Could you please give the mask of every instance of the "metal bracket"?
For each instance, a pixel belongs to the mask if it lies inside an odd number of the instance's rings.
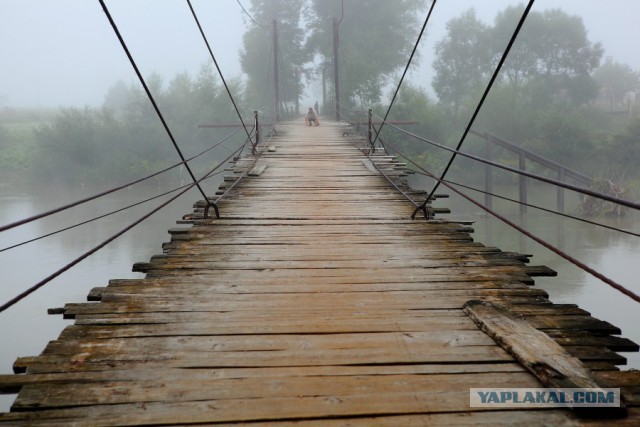
[[[209,215],[209,210],[212,206],[214,208],[215,214],[217,219],[220,219],[220,215],[218,207],[215,202],[208,202],[207,206],[205,207],[204,214],[204,219],[208,219]]]
[[[414,211],[411,216],[411,219],[414,220],[418,211],[422,211],[422,212],[426,221],[427,220],[434,218],[434,214],[430,207],[426,205],[422,205],[417,207],[416,207]]]

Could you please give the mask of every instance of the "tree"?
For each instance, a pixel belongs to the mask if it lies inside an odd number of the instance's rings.
[[[558,8],[541,12],[531,12],[502,69],[499,81],[512,87],[514,99],[543,106],[550,104],[581,105],[593,99],[597,94],[597,86],[590,75],[599,64],[603,51],[600,43],[591,43],[588,39],[586,29],[580,17],[569,15]],[[433,64],[436,74],[433,85],[442,103],[453,107],[454,117],[462,98],[482,81],[486,81],[502,54],[522,12],[522,6],[507,8],[496,16],[493,26],[488,27],[478,21],[473,10],[449,21],[445,38],[436,44],[436,59]]]
[[[264,110],[271,110],[275,104],[275,93],[273,83],[273,38],[272,21],[276,22],[278,35],[280,100],[287,105],[296,104],[302,93],[303,64],[308,62],[308,55],[303,51],[304,32],[300,25],[302,11],[306,0],[252,0],[251,13],[258,25],[250,21],[251,26],[243,36],[244,48],[240,55],[241,66],[243,71],[247,76],[247,84],[246,91],[248,99],[254,108]]]
[[[447,35],[437,43],[435,48],[436,58],[433,63],[433,67],[436,73],[432,85],[442,104],[450,108],[455,119],[462,103],[467,96],[476,89],[485,78],[490,56],[486,40],[488,28],[478,20],[474,10],[470,9],[459,17],[451,19],[447,24]]]
[[[34,168],[33,176],[47,181],[63,181],[69,183],[105,183],[107,179],[128,180],[156,171],[179,161],[179,157],[145,93],[139,87],[118,82],[106,94],[103,109],[62,109],[49,124],[41,126],[35,133],[35,159],[38,166]],[[195,78],[186,73],[175,75],[166,86],[156,73],[147,78],[148,85],[172,133],[185,157],[191,157],[230,133],[229,129],[202,129],[197,125],[238,119],[225,91],[211,66],[202,66],[200,73]],[[209,170],[211,166],[228,156],[228,152],[222,150],[230,148],[231,144],[244,142],[245,138],[239,132],[224,149],[214,150],[189,164],[197,174]],[[156,178],[156,182],[167,182],[180,173],[176,171]],[[242,95],[238,81],[231,80],[229,84],[233,93]],[[242,96],[236,96],[236,102],[243,103]]]
[[[552,9],[541,12],[531,12],[502,68],[500,79],[513,89],[513,96],[524,101],[537,103],[540,105],[552,103],[579,105],[585,104],[597,95],[597,87],[590,74],[597,67],[603,52],[600,43],[590,43],[581,17],[569,15],[560,9]],[[489,35],[494,61],[501,55],[522,13],[522,7],[510,6],[498,14],[495,19]]]
[[[419,122],[406,127],[413,133],[440,143],[445,142],[445,122],[442,118],[440,111],[433,100],[431,100],[424,89],[413,85],[409,82],[405,82],[401,88],[399,95],[390,114],[389,119],[394,120],[410,120]],[[445,151],[435,148],[427,143],[407,136],[394,129],[389,125],[382,130],[384,141],[389,141],[403,153],[416,160],[421,164],[432,170],[445,163],[449,153]]]
[[[415,0],[353,0],[344,2],[344,15],[342,15],[342,0],[312,0],[307,18],[309,31],[306,47],[310,55],[317,56],[316,65],[319,72],[323,66],[333,69],[333,18],[342,19],[339,25],[339,36],[340,44],[339,57],[341,102],[348,107],[359,105],[369,106],[379,101],[385,86],[394,72],[404,66],[414,45],[419,29],[418,24],[419,12],[423,10],[422,2]]]
[[[115,111],[122,111],[129,97],[131,88],[122,80],[118,80],[115,84],[108,89],[107,93],[104,98],[103,107]]]
[[[626,64],[619,63],[609,58],[605,63],[594,72],[594,78],[600,87],[600,97],[613,109],[614,105],[627,107],[627,103],[630,101],[627,97],[628,93],[640,89],[640,74],[632,69]]]

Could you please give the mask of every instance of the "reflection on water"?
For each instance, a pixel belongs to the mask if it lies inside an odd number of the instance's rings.
[[[45,286],[14,307],[0,314],[0,373],[9,373],[16,357],[38,355],[49,340],[55,339],[63,328],[72,322],[45,313],[49,307],[60,307],[69,302],[82,302],[91,288],[106,285],[109,279],[143,277],[130,271],[134,262],[147,260],[153,255],[161,252],[161,243],[170,239],[167,232],[184,213],[191,212],[193,202],[199,198],[197,192],[191,192],[91,257]],[[437,203],[452,209],[454,219],[474,221],[474,238],[488,246],[496,246],[504,250],[533,254],[532,265],[548,265],[560,274],[555,278],[537,278],[536,284],[547,291],[555,303],[576,303],[596,316],[621,328],[625,337],[640,343],[640,311],[636,303],[496,220],[489,218],[467,202],[453,197]],[[640,284],[632,278],[640,272],[640,239],[532,210],[524,219],[519,217],[517,207],[496,200],[493,205],[502,212],[510,212],[511,216],[533,232],[604,274],[640,293]],[[0,253],[0,270],[2,274],[0,300],[4,302],[45,277],[158,205],[161,201],[153,201],[134,209],[16,249]],[[5,247],[108,212],[162,192],[156,189],[121,192],[71,211],[0,233],[0,249]],[[55,207],[83,196],[78,194],[51,192],[23,192],[0,187],[0,224],[5,224]],[[640,218],[635,216],[610,225],[640,232]],[[538,194],[555,201],[555,192],[529,190],[532,200]],[[14,396],[0,396],[0,411],[7,411]],[[630,367],[640,368],[640,356],[636,353],[627,354]],[[220,182],[212,182],[207,188],[216,189]]]

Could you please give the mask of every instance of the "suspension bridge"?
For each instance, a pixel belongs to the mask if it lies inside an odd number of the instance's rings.
[[[520,151],[520,169],[506,166],[460,151],[482,101],[455,150],[406,131],[387,118],[394,100],[384,116],[349,117],[348,109],[336,102],[337,120],[322,119],[322,126],[306,126],[302,120],[268,122],[256,111],[250,130],[224,82],[242,126],[191,159],[184,156],[105,6],[101,2],[109,20],[182,162],[149,176],[41,214],[0,227],[0,232],[69,209],[183,165],[193,182],[145,201],[178,192],[152,211],[0,307],[3,312],[195,187],[202,196],[169,232],[172,238],[147,262],[135,263],[132,270],[146,275],[139,279],[114,279],[89,291],[86,302],[50,308],[50,314],[75,320],[37,356],[20,357],[13,365],[15,375],[0,375],[0,393],[18,394],[9,412],[0,414],[0,425],[221,425],[290,426],[491,425],[640,425],[640,372],[619,370],[627,362],[620,352],[638,352],[639,345],[621,336],[621,329],[573,304],[556,304],[534,285],[534,277],[556,275],[549,267],[530,265],[530,255],[503,251],[474,241],[472,224],[447,218],[448,209],[435,208],[431,202],[448,194],[436,192],[439,186],[468,197],[444,176],[457,155],[588,195],[636,209],[638,204],[563,182],[567,174],[578,180],[589,179],[530,152]],[[383,125],[453,153],[441,177],[429,172],[380,135]],[[244,130],[246,142],[199,178],[188,164]],[[516,229],[638,302],[638,295],[511,222]],[[601,407],[557,400],[561,389],[587,390],[588,403],[616,404]],[[525,171],[522,159],[530,158],[556,169],[558,180]],[[414,189],[406,181],[409,172],[422,173],[437,182],[430,192]],[[543,401],[514,401],[513,390],[536,390]],[[214,193],[207,185],[207,180],[227,168],[223,183]],[[489,401],[475,390],[494,391],[496,398]],[[490,198],[478,206],[508,221],[490,209]],[[496,137],[484,134],[486,140],[513,147]],[[558,192],[558,210],[563,211],[564,198]],[[520,204],[529,206],[521,186]],[[205,42],[205,34],[188,2]],[[489,180],[484,193],[492,197]]]
[[[639,422],[640,374],[616,368],[625,361],[616,351],[638,351],[637,344],[618,336],[621,330],[572,304],[552,304],[545,292],[532,286],[534,276],[554,274],[546,267],[530,266],[526,255],[508,253],[472,241],[469,224],[444,219],[410,220],[412,212],[426,194],[406,185],[406,166],[380,149],[372,154],[366,138],[351,135],[345,123],[323,121],[320,127],[307,127],[300,121],[278,123],[276,134],[238,161],[218,192],[229,195],[216,204],[221,218],[204,217],[210,201],[200,200],[170,233],[172,238],[150,262],[134,264],[134,270],[146,273],[145,279],[114,280],[90,291],[87,303],[70,303],[54,312],[76,320],[38,356],[19,358],[13,367],[17,375],[0,375],[0,391],[18,393],[11,412],[0,415],[0,424],[63,425],[79,424],[106,425],[190,424],[254,422],[260,425],[325,425],[528,424],[580,425],[585,419],[578,409],[494,410],[470,407],[470,388],[621,387],[625,407],[614,413],[601,409],[596,415],[613,416],[621,426]]]

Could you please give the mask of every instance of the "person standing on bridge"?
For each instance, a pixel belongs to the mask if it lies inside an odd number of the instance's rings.
[[[314,126],[312,125],[318,126],[319,122],[317,114],[312,107],[309,107],[308,111],[305,117],[305,121],[308,127],[309,126]]]

